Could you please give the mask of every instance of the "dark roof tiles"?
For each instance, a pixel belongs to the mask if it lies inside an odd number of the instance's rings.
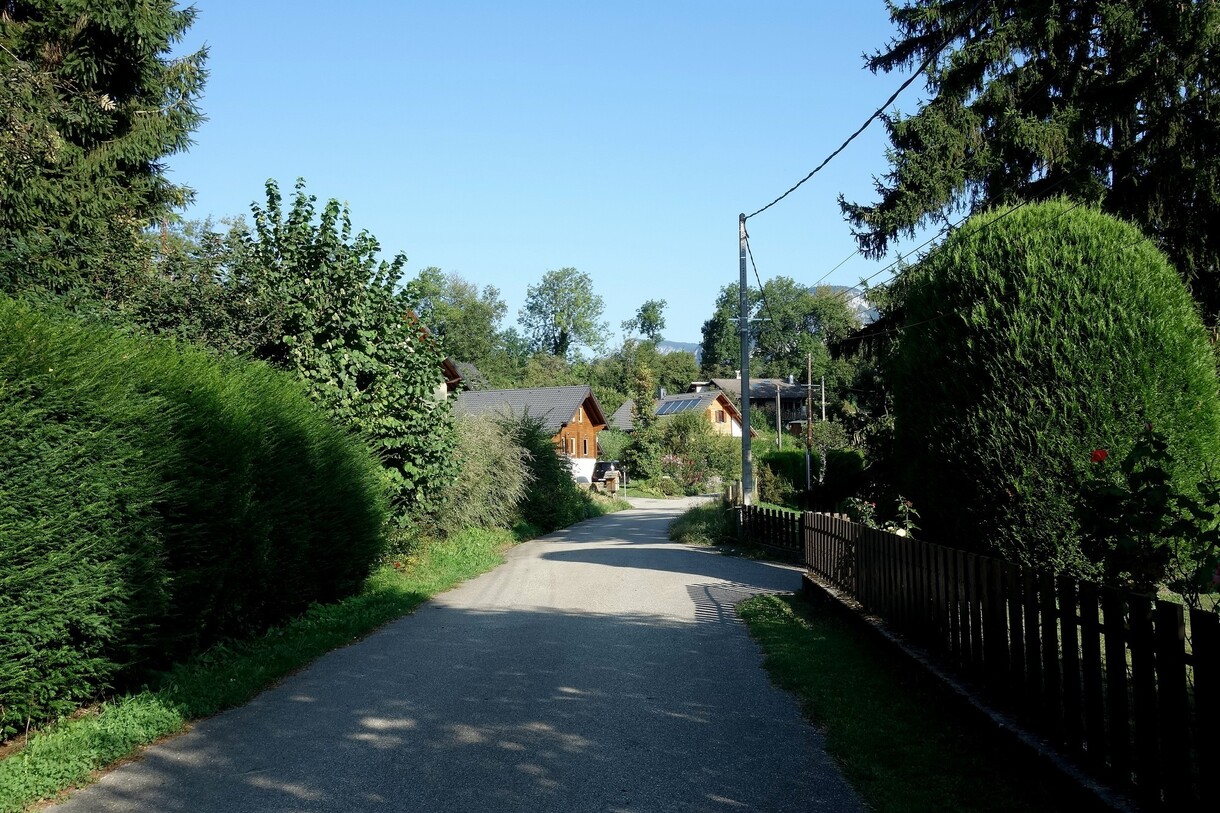
[[[600,407],[590,387],[586,385],[521,389],[464,391],[458,395],[455,407],[458,415],[499,415],[505,417],[522,417],[526,415],[540,419],[544,430],[553,434],[558,433],[564,424],[570,422],[586,399],[592,399],[596,414],[589,416],[593,423],[605,422]]]

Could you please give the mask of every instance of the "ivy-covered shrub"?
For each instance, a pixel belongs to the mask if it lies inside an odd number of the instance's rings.
[[[1218,459],[1220,415],[1215,364],[1204,329],[1182,282],[1161,253],[1134,227],[1088,208],[1057,201],[977,215],[910,271],[905,320],[894,365],[895,456],[899,489],[918,506],[927,539],[993,552],[1011,560],[1089,576],[1100,571],[1081,549],[1078,510],[1089,451],[1103,447],[1123,459],[1147,423],[1163,434],[1176,464],[1170,478],[1182,488],[1192,488]]]
[[[292,376],[256,363],[219,359],[163,341],[139,340],[36,311],[0,296],[0,512],[0,740],[26,724],[73,710],[79,702],[220,639],[258,632],[317,601],[329,601],[358,590],[381,551],[386,511],[384,473],[361,442],[328,422]]]
[[[661,476],[672,481],[680,492],[689,495],[704,493],[713,487],[720,488],[725,482],[732,482],[741,478],[740,440],[715,433],[705,416],[698,412],[686,412],[661,420],[658,425],[661,435],[661,447],[664,453],[661,459]]]
[[[764,462],[758,467],[757,476],[757,485],[758,499],[763,503],[775,505],[788,505],[794,503],[798,493],[796,487],[788,477],[778,469]]]
[[[247,355],[290,371],[304,381],[307,391],[340,425],[360,433],[386,468],[396,523],[404,528],[437,508],[439,495],[454,474],[454,437],[451,403],[443,397],[442,353],[439,345],[411,311],[411,298],[402,284],[405,255],[380,260],[381,246],[372,234],[354,229],[348,208],[333,198],[320,207],[300,179],[287,203],[275,181],[266,182],[266,205],[251,205],[252,226],[238,221],[223,236],[206,225],[157,239],[151,271],[130,296],[121,316],[145,330],[206,345],[222,353]]]

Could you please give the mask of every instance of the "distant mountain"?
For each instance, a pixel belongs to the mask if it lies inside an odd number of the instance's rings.
[[[657,344],[658,351],[663,354],[678,352],[690,352],[694,354],[697,362],[702,362],[702,352],[701,343],[679,342],[664,340]]]

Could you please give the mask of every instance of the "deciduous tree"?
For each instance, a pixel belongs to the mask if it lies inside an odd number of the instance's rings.
[[[408,299],[421,319],[440,341],[445,353],[457,360],[472,364],[481,370],[488,365],[499,345],[501,336],[499,326],[507,310],[499,290],[495,286],[487,285],[482,290],[455,273],[444,273],[439,267],[424,268],[406,287]]]
[[[642,335],[655,344],[662,340],[662,333],[667,325],[664,316],[664,310],[667,305],[665,300],[648,299],[640,306],[633,318],[622,322],[621,327],[625,332]]]
[[[276,183],[268,181],[266,206],[252,205],[254,230],[247,238],[243,273],[265,279],[277,296],[281,335],[256,350],[254,355],[299,373],[313,398],[325,406],[337,419],[359,431],[375,448],[391,479],[398,508],[407,514],[434,507],[434,499],[452,474],[453,425],[449,402],[434,397],[442,380],[440,348],[417,318],[410,316],[408,298],[398,287],[405,255],[381,261],[379,241],[365,230],[354,234],[348,208],[331,198],[319,213],[300,180],[286,212]]]
[[[535,350],[566,358],[574,346],[585,346],[595,350],[604,349],[608,326],[601,321],[604,305],[603,298],[594,293],[592,280],[589,275],[574,268],[567,267],[546,272],[539,285],[528,286],[526,302],[519,314],[519,320],[525,334],[531,341]]]

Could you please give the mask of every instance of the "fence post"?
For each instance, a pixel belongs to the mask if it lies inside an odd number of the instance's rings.
[[[1068,577],[1059,577],[1059,614],[1062,639],[1063,731],[1065,741],[1072,751],[1079,751],[1082,746],[1082,709],[1081,680],[1076,591],[1076,583]]]
[[[1056,740],[1062,740],[1063,724],[1063,716],[1061,707],[1062,693],[1060,678],[1060,665],[1061,653],[1058,621],[1059,617],[1054,579],[1053,574],[1043,573],[1040,579],[1040,607],[1042,622],[1043,679],[1045,718],[1049,725],[1049,731]]]
[[[1193,731],[1197,752],[1197,763],[1201,787],[1200,796],[1204,795],[1202,788],[1211,778],[1211,773],[1220,762],[1220,739],[1214,735],[1220,728],[1220,617],[1214,613],[1200,610],[1191,610],[1190,614],[1195,709]]]
[[[970,622],[969,626],[971,639],[970,652],[970,663],[972,671],[977,674],[981,674],[984,663],[983,636],[981,625],[980,588],[980,557],[975,554],[968,554],[966,559],[967,563],[967,594]]]
[[[1103,664],[1101,656],[1101,630],[1099,616],[1099,590],[1094,584],[1080,584],[1081,646],[1085,733],[1088,759],[1099,769],[1106,764],[1105,699],[1102,676]]]
[[[1105,662],[1107,721],[1109,732],[1108,741],[1111,767],[1117,778],[1125,784],[1129,782],[1131,771],[1126,636],[1124,632],[1124,602],[1122,594],[1114,588],[1102,588],[1102,604]]]
[[[1160,762],[1157,744],[1158,725],[1157,714],[1157,689],[1154,664],[1155,643],[1152,613],[1152,599],[1142,595],[1128,594],[1126,598],[1128,608],[1133,708],[1136,783],[1139,794],[1148,801],[1160,801]]]
[[[1184,613],[1181,605],[1158,600],[1156,604],[1156,683],[1158,688],[1161,755],[1161,772],[1166,804],[1172,808],[1183,809],[1194,797],[1190,765],[1190,734],[1188,722],[1188,708]]]
[[[1000,685],[1003,681],[1005,667],[1003,655],[1007,647],[1007,637],[1005,633],[1003,620],[1000,561],[988,557],[981,560],[983,567],[982,589],[981,593],[983,626],[984,657],[985,674],[990,685]]]
[[[1026,668],[1025,647],[1025,623],[1023,617],[1022,579],[1020,567],[1012,562],[1005,562],[1004,567],[1009,630],[1010,635],[1009,678],[1009,689],[1012,697],[1018,700],[1024,696]]]
[[[1041,711],[1042,675],[1041,665],[1042,655],[1041,629],[1039,623],[1039,608],[1037,582],[1034,572],[1023,566],[1021,575],[1024,606],[1024,636],[1026,660],[1024,697],[1029,709],[1037,715]]]

